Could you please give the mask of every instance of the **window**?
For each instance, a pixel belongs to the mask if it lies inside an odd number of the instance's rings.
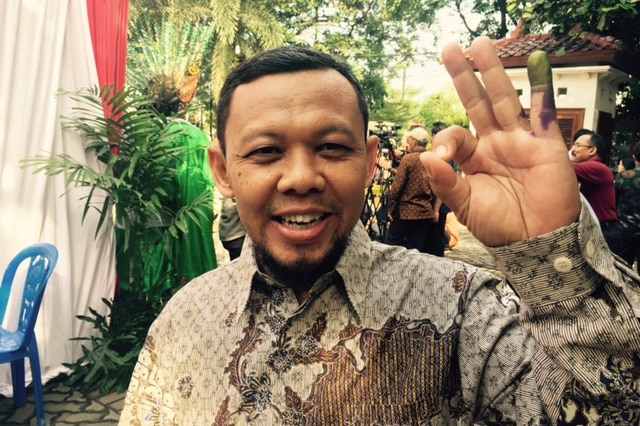
[[[557,112],[558,123],[562,135],[568,150],[571,144],[572,136],[578,129],[583,128],[584,118],[584,109],[582,108],[573,109],[569,108],[558,109]],[[525,112],[529,117],[530,110],[525,108]]]

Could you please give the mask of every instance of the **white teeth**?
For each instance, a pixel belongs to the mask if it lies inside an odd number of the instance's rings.
[[[322,215],[320,214],[301,214],[297,215],[283,216],[282,219],[282,223],[292,226],[299,225],[297,226],[304,225],[308,225],[316,222],[321,219]]]

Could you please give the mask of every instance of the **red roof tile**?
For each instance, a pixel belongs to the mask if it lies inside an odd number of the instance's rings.
[[[517,35],[521,29],[517,28],[510,36],[494,42],[498,54],[505,68],[525,67],[528,56],[534,51],[541,50],[548,53],[551,62],[554,67],[562,67],[596,65],[610,65],[624,72],[640,77],[640,57],[632,52],[625,49],[621,41],[611,36],[606,36],[584,31],[578,36],[573,37],[569,35],[557,35],[552,33]],[[473,61],[467,49],[466,53],[473,66]]]
[[[500,57],[508,58],[510,57],[527,56],[535,50],[541,50],[546,51],[550,55],[558,53],[559,50],[564,47],[565,55],[575,52],[610,52],[614,54],[622,49],[622,43],[611,36],[603,36],[592,33],[584,32],[580,36],[572,37],[568,35],[558,36],[551,33],[543,34],[530,34],[519,37],[514,37],[504,38],[495,42],[496,48]]]

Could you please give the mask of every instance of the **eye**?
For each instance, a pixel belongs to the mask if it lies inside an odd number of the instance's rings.
[[[282,151],[278,148],[273,146],[265,146],[253,150],[244,155],[244,158],[249,159],[253,161],[260,162],[268,162],[273,161],[277,159],[282,155]]]
[[[349,152],[351,152],[351,148],[345,145],[337,143],[326,143],[318,146],[318,151],[323,154],[341,156]]]
[[[262,147],[249,152],[247,156],[269,156],[276,155],[281,153],[281,150],[275,147]]]

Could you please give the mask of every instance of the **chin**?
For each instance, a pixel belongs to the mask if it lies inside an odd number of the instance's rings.
[[[267,247],[257,244],[254,245],[254,252],[257,263],[261,271],[277,281],[290,287],[300,283],[313,283],[322,275],[335,269],[336,266],[346,247],[347,238],[342,238],[334,240],[329,251],[323,256],[319,258],[312,258],[298,254],[298,258],[294,260],[289,261],[276,257]]]

